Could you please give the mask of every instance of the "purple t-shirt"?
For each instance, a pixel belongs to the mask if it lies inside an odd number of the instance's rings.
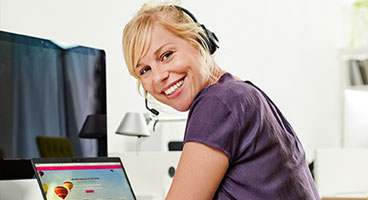
[[[230,74],[226,72],[217,83],[201,90],[195,98],[190,108],[184,139],[184,142],[199,142],[218,149],[225,153],[229,160],[229,167],[213,199],[237,199],[262,200],[266,199],[301,200],[311,200],[320,199],[306,161],[302,145],[290,125],[270,99],[260,90],[251,83],[237,80]]]

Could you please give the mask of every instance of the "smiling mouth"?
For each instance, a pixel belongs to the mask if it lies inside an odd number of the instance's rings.
[[[175,92],[176,91],[183,85],[184,81],[183,79],[179,81],[168,89],[163,92],[167,95],[169,95]]]

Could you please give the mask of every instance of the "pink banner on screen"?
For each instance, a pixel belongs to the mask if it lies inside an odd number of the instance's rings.
[[[104,169],[121,169],[121,166],[119,165],[92,165],[90,166],[60,166],[36,167],[37,171],[49,171],[54,170],[52,171],[61,170],[87,170]]]

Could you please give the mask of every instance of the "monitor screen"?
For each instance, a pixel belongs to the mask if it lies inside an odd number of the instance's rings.
[[[36,141],[36,137],[60,137],[69,139],[76,157],[91,157],[98,156],[99,151],[98,146],[106,147],[106,139],[102,140],[91,138],[79,138],[79,133],[87,116],[92,115],[104,116],[106,121],[106,86],[105,63],[105,52],[99,49],[63,43],[52,40],[38,38],[24,35],[0,31],[0,119],[1,123],[0,130],[0,158],[30,158],[41,157]],[[106,126],[102,134],[106,134]]]

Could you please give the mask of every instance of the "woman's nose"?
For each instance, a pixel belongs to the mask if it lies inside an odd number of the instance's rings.
[[[164,66],[157,66],[153,68],[153,80],[155,84],[162,83],[168,79],[169,74],[168,70],[166,70]]]

